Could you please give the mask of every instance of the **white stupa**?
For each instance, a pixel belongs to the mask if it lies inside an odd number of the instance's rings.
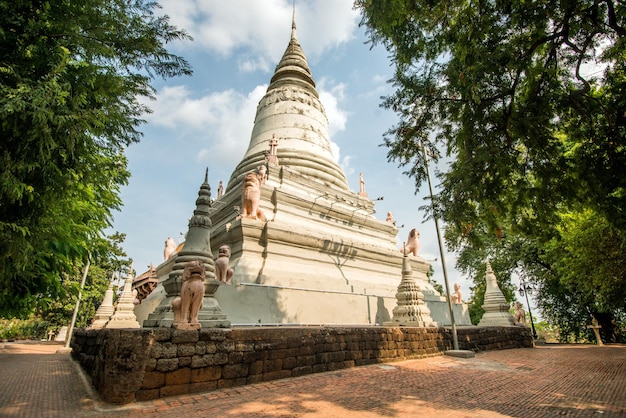
[[[225,193],[213,202],[211,212],[211,247],[216,258],[219,247],[225,243],[231,247],[230,265],[234,271],[231,286],[221,286],[214,297],[233,324],[382,324],[391,319],[402,271],[403,257],[396,240],[398,229],[391,223],[375,218],[374,202],[362,191],[350,191],[346,177],[331,151],[327,117],[304,53],[297,38],[294,19],[288,46],[272,77],[266,93],[259,102],[248,148],[231,175]],[[419,286],[433,322],[443,326],[450,323],[447,303],[428,281],[429,263],[418,255],[409,257],[414,279]],[[260,207],[266,220],[241,217],[243,180],[246,175],[262,166],[266,167],[267,177],[261,188]],[[135,310],[139,318],[146,318],[159,304],[165,293],[160,285]],[[460,304],[454,306],[457,325],[471,325],[466,306]],[[172,258],[157,267],[160,282],[166,279],[174,264]]]

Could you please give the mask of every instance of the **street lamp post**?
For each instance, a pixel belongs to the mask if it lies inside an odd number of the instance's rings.
[[[450,290],[445,261],[445,254],[441,235],[438,222],[438,218],[435,212],[434,195],[431,180],[427,153],[425,148],[423,148],[425,165],[433,213],[433,217],[435,225],[442,265],[442,269],[447,296],[447,302],[449,311],[454,350],[459,352],[459,346],[454,314],[450,297]]]
[[[528,297],[528,293],[532,290],[532,286],[531,285],[526,283],[525,280],[521,279],[520,282],[520,286],[518,290],[521,296],[525,296],[529,313],[533,337],[535,340],[538,337],[534,326],[534,323],[530,306]]]

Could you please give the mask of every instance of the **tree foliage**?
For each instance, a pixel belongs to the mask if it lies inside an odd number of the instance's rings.
[[[123,234],[115,233],[99,241],[97,255],[91,259],[84,287],[81,292],[80,288],[83,275],[86,267],[86,263],[75,264],[72,272],[61,277],[59,294],[54,297],[46,297],[40,294],[31,306],[33,314],[47,321],[54,331],[69,324],[73,315],[79,294],[81,294],[81,300],[77,314],[76,327],[85,327],[89,325],[102,301],[106,290],[113,279],[117,280],[130,266],[131,262],[127,257],[121,246],[125,238]]]
[[[47,298],[62,294],[62,279],[85,261],[90,251],[94,257],[105,229],[110,226],[112,212],[120,207],[119,189],[130,178],[123,149],[140,139],[141,114],[150,110],[138,102],[138,96],[154,96],[150,82],[155,76],[168,77],[191,74],[190,68],[185,60],[166,51],[165,43],[189,37],[168,23],[167,16],[154,15],[156,4],[142,1],[110,0],[61,1],[29,0],[0,1],[0,175],[0,315],[13,315],[29,311],[33,298]]]
[[[561,221],[558,225],[558,235],[542,246],[541,263],[530,267],[534,277],[542,279],[536,281],[541,297],[537,300],[544,316],[561,329],[563,335],[581,336],[590,332],[586,327],[594,317],[602,327],[602,332],[606,341],[618,341],[626,337],[621,335],[619,324],[626,324],[626,259],[623,252],[626,247],[626,231],[616,228],[602,215],[590,210],[581,210],[561,214]]]
[[[604,213],[617,226],[626,228],[626,178],[622,175],[626,162],[626,4],[612,1],[525,2],[451,1],[390,1],[358,0],[355,5],[362,10],[364,24],[373,43],[382,43],[390,52],[396,71],[392,82],[397,89],[382,105],[398,113],[401,121],[387,133],[385,140],[390,158],[408,166],[419,185],[426,177],[421,146],[430,151],[431,158],[438,159],[440,147],[455,158],[443,179],[445,192],[441,199],[448,219],[464,227],[474,224],[476,218],[492,220],[497,213],[514,220],[514,227],[525,229],[551,224],[557,204],[582,200]]]
[[[571,308],[581,310],[591,302],[573,297],[578,292],[585,294],[599,286],[608,288],[616,272],[606,270],[588,285],[575,286],[579,253],[565,253],[564,242],[572,237],[571,226],[564,217],[589,211],[620,237],[626,229],[626,61],[626,3],[608,0],[507,2],[503,1],[471,1],[355,0],[355,7],[362,11],[362,20],[372,44],[383,44],[389,52],[395,71],[392,81],[396,92],[383,99],[382,106],[397,113],[400,121],[385,134],[384,143],[388,148],[388,158],[406,167],[418,188],[427,176],[426,155],[435,162],[445,154],[452,162],[440,175],[442,190],[434,199],[436,213],[447,223],[446,238],[450,247],[461,252],[459,266],[475,274],[487,256],[505,268],[497,277],[506,281],[514,271],[529,275],[546,296],[550,294],[560,301],[557,289],[566,289]],[[607,243],[605,235],[590,232],[584,258],[597,263],[603,243],[609,245],[619,262],[606,264],[607,268],[619,268],[623,262],[624,244],[618,239]],[[616,302],[596,293],[593,302],[617,310]],[[568,270],[567,287],[558,275]],[[615,282],[624,283],[619,273]]]

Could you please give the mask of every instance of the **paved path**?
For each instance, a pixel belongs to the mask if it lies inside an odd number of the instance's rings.
[[[516,349],[481,353],[471,359],[440,357],[367,366],[191,395],[180,396],[122,406],[101,402],[91,390],[77,364],[66,354],[54,354],[59,345],[33,344],[0,344],[0,417],[104,417],[143,416],[178,417],[184,416],[267,417],[338,417],[342,418],[405,417],[552,417],[557,416],[580,417],[626,417],[626,345],[612,345],[601,347],[589,345],[551,345],[528,349]]]

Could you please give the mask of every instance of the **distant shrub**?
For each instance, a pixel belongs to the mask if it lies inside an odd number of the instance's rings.
[[[50,330],[55,331],[53,324],[47,321],[37,317],[33,317],[25,320],[17,319],[0,319],[0,340],[6,340],[10,341],[17,340],[39,340],[48,338],[48,333]]]

